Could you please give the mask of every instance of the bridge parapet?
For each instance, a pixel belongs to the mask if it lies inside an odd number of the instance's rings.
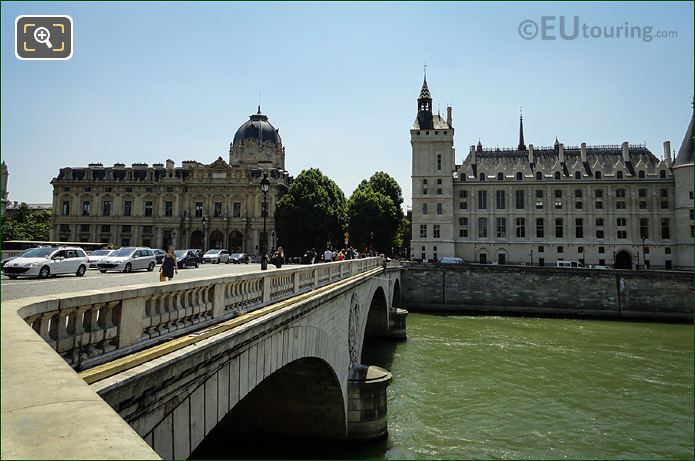
[[[188,333],[194,330],[229,319],[377,267],[381,264],[381,258],[367,258],[306,266],[294,267],[258,273],[217,277],[203,277],[179,282],[155,283],[52,297],[52,302],[33,303],[19,308],[18,313],[72,368],[83,369]]]

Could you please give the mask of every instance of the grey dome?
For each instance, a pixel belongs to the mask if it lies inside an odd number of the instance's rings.
[[[260,107],[259,105],[258,113],[250,116],[250,120],[241,125],[234,136],[233,145],[239,145],[246,139],[253,139],[265,142],[270,141],[278,147],[281,147],[281,139],[278,132],[268,120],[267,116],[260,113]]]

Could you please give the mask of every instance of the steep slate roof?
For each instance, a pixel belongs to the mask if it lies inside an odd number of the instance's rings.
[[[679,166],[689,164],[693,164],[693,118],[691,115],[691,120],[684,137],[677,155],[673,166]]]

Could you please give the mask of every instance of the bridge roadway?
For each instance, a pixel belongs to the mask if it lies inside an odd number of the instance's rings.
[[[74,292],[148,283],[158,281],[158,272],[139,271],[128,273],[110,272],[103,274],[92,268],[82,278],[74,275],[59,275],[50,279],[21,278],[12,280],[3,275],[0,281],[1,301],[44,295],[50,295],[68,292]],[[195,268],[180,269],[175,277],[175,281],[186,280],[206,276],[213,276],[234,275],[255,272],[260,270],[260,264],[205,264]],[[276,270],[274,265],[268,265],[268,271]]]
[[[405,312],[400,307],[400,268],[382,266],[379,257],[237,275],[182,277],[171,283],[152,283],[4,301],[2,305],[2,372],[1,459],[157,459],[186,458],[213,431],[243,431],[356,440],[384,437],[387,432],[385,389],[392,377],[388,371],[360,363],[364,338],[375,336],[405,338]]]

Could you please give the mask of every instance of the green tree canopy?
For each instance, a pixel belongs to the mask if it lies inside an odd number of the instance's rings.
[[[22,203],[19,209],[13,217],[6,214],[2,217],[2,240],[27,240],[46,241],[50,239],[51,219],[51,210],[30,210],[26,204]]]
[[[353,193],[348,203],[348,209],[350,240],[351,244],[361,250],[367,247],[372,247],[377,251],[389,254],[394,250],[401,247],[403,243],[403,224],[404,217],[400,206],[403,200],[400,186],[392,177],[383,172],[377,172],[367,180],[363,180]]]
[[[343,193],[333,180],[322,174],[319,169],[312,168],[301,172],[294,180],[286,194],[279,200],[275,213],[276,228],[278,236],[278,246],[282,246],[287,254],[293,256],[301,255],[308,249],[314,248],[318,251],[324,250],[327,243],[336,248],[342,244],[344,224],[346,220],[346,200]]]

